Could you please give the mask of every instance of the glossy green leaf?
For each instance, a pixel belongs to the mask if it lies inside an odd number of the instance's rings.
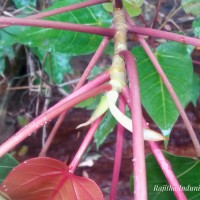
[[[35,49],[37,48],[33,49],[34,52],[38,57],[40,61],[43,65],[45,70],[51,79],[54,83],[58,84],[62,83],[65,75],[68,74],[72,74],[73,72],[73,70],[69,62],[70,62],[70,57],[65,53],[55,52],[54,50],[50,51],[44,51],[40,49]]]
[[[140,82],[140,86],[142,102],[147,112],[162,131],[170,130],[177,119],[179,114],[177,109],[170,96],[166,88],[161,80],[149,58],[142,48],[138,47],[133,49],[133,53],[137,60],[137,64]],[[191,58],[186,45],[173,42],[168,42],[161,45],[156,49],[155,55],[167,76],[173,87],[181,103],[185,108],[190,99],[192,83],[193,75],[193,71]]]
[[[197,73],[194,73],[193,78],[192,88],[191,97],[191,102],[192,102],[195,107],[197,102],[197,101],[200,95],[200,78]]]
[[[182,0],[181,3],[181,4],[183,7],[183,8],[187,14],[188,13],[193,14],[193,15],[198,16],[200,15],[200,8],[199,10],[200,6],[200,1],[198,0]]]
[[[2,182],[6,177],[11,170],[16,166],[18,165],[18,162],[9,154],[5,154],[4,156],[0,158],[0,183],[2,183]]]
[[[53,50],[57,52],[67,53],[69,55],[77,55],[88,54],[96,50],[102,38],[101,36],[94,35],[83,33],[74,32],[70,31],[58,30],[47,28],[27,27],[23,28],[15,27],[9,27],[3,30],[7,31],[7,36],[4,32],[3,38],[5,43],[9,43],[10,38],[12,43],[17,42],[33,47],[37,47],[48,50]],[[109,27],[111,22],[111,18],[109,14],[103,9],[101,5],[91,6],[93,7],[84,8],[64,13],[46,18],[44,19],[62,22],[67,22],[79,24],[84,24],[88,25],[105,27]],[[59,1],[54,4],[45,11],[50,10],[58,8],[83,1],[83,0],[67,0],[63,1]],[[12,39],[10,37],[13,35]],[[5,39],[8,38],[8,40]]]
[[[195,36],[200,37],[200,18],[196,18],[198,19],[195,19],[192,25],[194,32]]]
[[[108,110],[101,123],[101,124],[97,130],[94,137],[96,144],[97,148],[98,148],[103,144],[105,140],[108,136],[114,129],[117,123],[116,121],[109,111]]]
[[[81,177],[75,175],[69,172],[68,166],[64,163],[58,160],[53,159],[45,157],[46,158],[35,158],[25,161],[18,166],[13,169],[3,182],[0,187],[0,191],[5,193],[14,200],[51,200],[67,200],[65,199],[74,200],[81,200],[85,199],[90,200],[103,200],[103,195],[100,189],[96,183],[89,178]]]
[[[36,0],[12,0],[17,8],[21,8],[29,6],[31,7],[35,7],[36,5]]]
[[[198,200],[200,197],[200,186],[199,182],[200,178],[200,164],[199,160],[196,160],[191,158],[185,157],[175,156],[164,151],[163,151],[167,160],[169,160],[171,164],[172,169],[176,176],[188,199],[189,200]],[[167,181],[165,177],[162,172],[162,171],[153,155],[151,154],[146,157],[147,178],[148,188],[148,199],[151,200],[156,200],[160,199],[165,200],[176,200],[176,199],[172,191],[171,191]]]

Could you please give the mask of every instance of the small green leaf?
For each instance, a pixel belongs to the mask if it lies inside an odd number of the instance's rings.
[[[96,144],[97,148],[99,148],[101,146],[108,136],[114,129],[117,123],[116,121],[109,111],[108,110],[101,123],[101,124],[97,130],[94,137]]]
[[[198,98],[200,94],[200,79],[197,73],[194,73],[193,76],[192,90],[191,97],[191,101],[196,108],[196,105]]]
[[[142,11],[141,6],[143,4],[143,0],[124,0],[124,6],[130,16],[132,17],[140,15]]]
[[[200,18],[196,18],[193,22],[192,27],[193,27],[195,36],[200,37]]]
[[[0,158],[0,183],[4,182],[3,181],[9,173],[14,167],[18,165],[18,162],[9,154],[5,154],[4,156]]]
[[[200,8],[199,10],[200,6],[200,1],[198,0],[182,0],[181,4],[186,13],[196,15],[194,16],[199,16],[200,14]]]
[[[138,47],[133,50],[133,55],[136,57],[140,83],[140,87],[142,102],[146,110],[151,117],[161,130],[170,130],[174,124],[178,117],[179,113],[166,88],[146,53],[145,53],[143,49]],[[183,107],[187,105],[190,100],[191,91],[193,75],[193,70],[191,57],[186,45],[173,42],[168,42],[161,45],[156,49],[155,57],[156,56],[161,66],[172,85]]]
[[[200,193],[199,195],[200,187],[199,183],[200,177],[199,171],[200,169],[200,164],[199,160],[193,159],[192,158],[176,156],[163,151],[164,154],[167,159],[171,164],[172,169],[176,176],[188,199],[197,200],[199,199]],[[170,191],[170,187],[163,173],[156,160],[152,154],[151,154],[146,157],[147,178],[148,190],[148,199],[151,200],[161,199],[164,200],[176,200],[176,199],[173,193],[172,188]]]
[[[142,3],[143,5],[143,0],[123,0],[123,4],[129,15],[132,17],[140,15],[142,11],[141,9]],[[108,2],[110,3],[104,3],[103,6],[106,11],[107,9],[107,11],[112,13],[113,12],[113,8],[112,3]]]
[[[26,6],[35,7],[36,5],[36,0],[12,0],[16,7],[19,8],[28,7]]]
[[[111,13],[113,12],[113,6],[111,2],[107,2],[109,3],[103,3],[102,5],[105,10]]]

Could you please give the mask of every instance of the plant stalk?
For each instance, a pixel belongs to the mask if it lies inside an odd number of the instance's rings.
[[[77,85],[74,90],[74,93],[77,89],[78,91],[84,83],[93,67],[96,63],[103,51],[107,45],[109,41],[109,38],[105,37],[102,41],[99,47],[95,53],[93,57],[86,68]],[[40,156],[45,156],[53,139],[54,138],[57,131],[64,119],[67,113],[65,112],[63,112],[59,117],[48,138],[39,155]],[[104,73],[98,77],[94,80],[89,83],[89,85],[90,87],[87,86],[88,90],[89,88],[91,89],[104,83],[109,80],[109,73]],[[84,92],[83,90],[82,94]],[[100,78],[101,77],[103,78]]]
[[[176,41],[182,43],[189,44],[198,47],[200,47],[200,39],[190,37],[178,34],[165,31],[157,30],[150,28],[143,27],[139,27],[135,25],[133,25],[129,23],[128,26],[128,32],[130,33],[134,33],[142,35],[150,36],[154,37],[161,38],[169,40]]]
[[[57,116],[64,111],[66,111],[75,105],[87,99],[107,91],[110,91],[113,87],[109,84],[105,84],[90,90],[83,94],[79,95],[79,96],[67,101],[64,103],[57,105],[57,104],[52,107],[50,111],[48,110],[41,115],[36,118],[31,122],[6,141],[0,146],[0,157],[4,155],[6,153],[11,150],[17,145],[32,134],[34,132],[40,128],[45,124],[46,124]]]
[[[165,176],[170,186],[172,186],[172,188],[176,188],[177,189],[173,190],[175,197],[176,195],[177,200],[187,200],[187,199],[183,191],[180,186],[180,184],[177,179],[172,169],[170,162],[164,157],[163,153],[159,147],[155,142],[148,142],[149,145],[153,153],[153,154],[157,161]]]
[[[117,186],[119,178],[121,163],[123,147],[124,132],[124,128],[119,122],[117,125],[117,136],[115,150],[115,154],[114,167],[113,171],[112,182],[110,196],[110,200],[115,200],[116,198],[117,190]],[[120,95],[119,102],[119,108],[122,113],[125,113],[125,103],[121,96]]]
[[[18,25],[25,26],[31,26],[36,27],[51,28],[60,30],[64,30],[73,31],[86,33],[100,35],[109,37],[113,37],[114,33],[114,29],[110,28],[105,28],[94,26],[84,25],[80,24],[76,24],[64,22],[60,22],[47,20],[34,19],[30,19],[22,18],[24,19],[18,18],[0,17],[0,26],[1,24],[4,29],[7,25],[14,26]]]
[[[89,1],[82,2],[75,4],[59,8],[52,10],[47,11],[32,15],[22,18],[25,19],[38,19],[47,17],[59,14],[66,12],[67,12],[78,9],[91,6],[96,5],[98,4],[108,2],[105,0],[87,0]],[[1,25],[0,24],[0,28],[6,28]],[[9,26],[8,24],[7,28]]]
[[[81,145],[76,153],[76,154],[71,162],[69,166],[69,171],[70,173],[74,173],[74,172],[78,165],[82,157],[90,143],[93,138],[94,135],[100,124],[102,120],[103,116],[102,116],[96,120],[92,123],[90,128],[86,135],[86,136],[83,141]]]
[[[133,158],[134,170],[133,168],[134,174],[134,199],[137,200],[147,200],[147,188],[146,175],[145,156],[144,147],[143,126],[143,120],[141,104],[140,96],[139,83],[136,65],[133,57],[130,51],[123,51],[119,53],[124,59],[125,61],[128,73],[130,92],[130,101],[131,111],[133,131],[132,133],[133,141]]]

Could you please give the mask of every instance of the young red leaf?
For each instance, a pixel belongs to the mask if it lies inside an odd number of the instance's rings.
[[[96,183],[88,178],[76,176],[70,173],[69,172],[69,168],[63,163],[57,160],[50,158],[36,158],[25,161],[21,164],[12,170],[4,181],[0,187],[0,190],[8,195],[11,199],[16,200],[36,200],[40,199],[45,200],[67,200],[65,199],[74,200],[103,200],[103,195]]]

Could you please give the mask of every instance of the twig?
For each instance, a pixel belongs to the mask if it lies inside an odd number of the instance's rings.
[[[133,140],[133,149],[134,177],[134,199],[137,200],[147,200],[147,189],[146,176],[145,155],[144,148],[143,127],[143,121],[141,105],[140,97],[139,84],[138,76],[135,61],[130,51],[123,51],[119,53],[124,59],[125,61],[128,73],[130,92],[131,114],[132,118],[132,122],[133,128],[134,130],[132,134]]]
[[[0,157],[12,149],[21,142],[28,137],[31,136],[32,133],[37,130],[45,124],[46,124],[57,116],[64,111],[66,111],[70,108],[79,103],[82,101],[97,95],[104,92],[108,91],[112,89],[112,86],[109,84],[105,84],[103,85],[95,88],[88,91],[84,94],[82,94],[70,100],[61,101],[39,116],[32,121],[14,135],[11,137],[0,146]]]
[[[17,26],[15,25],[28,26],[36,27],[51,28],[55,29],[64,30],[73,31],[86,33],[100,35],[109,37],[113,37],[114,33],[114,29],[110,28],[105,28],[94,26],[84,25],[80,24],[76,24],[64,22],[51,21],[49,20],[32,19],[22,18],[24,19],[18,18],[0,17],[0,26],[1,24],[3,29],[4,28],[8,25]]]
[[[102,120],[102,117],[99,118],[93,122],[83,141],[78,150],[76,154],[71,162],[69,166],[69,169],[70,173],[74,173],[74,172],[78,165],[83,155],[90,143],[96,131]]]
[[[110,195],[110,200],[115,200],[116,196],[118,180],[119,180],[119,176],[121,164],[122,154],[123,147],[124,131],[124,127],[118,123],[117,126],[117,136],[115,150],[115,155],[114,166],[112,179],[112,183]],[[125,103],[121,96],[119,99],[119,108],[123,114],[124,112],[125,114]]]

